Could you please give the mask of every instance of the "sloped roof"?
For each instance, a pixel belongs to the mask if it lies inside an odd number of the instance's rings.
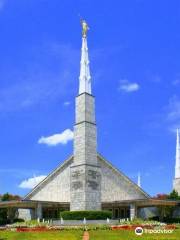
[[[97,158],[98,156],[99,160],[105,163],[110,168],[119,175],[125,179],[125,181],[126,181],[132,185],[146,197],[149,198],[151,198],[149,194],[148,194],[140,187],[135,183],[128,177],[125,174],[115,167],[107,160],[101,155],[98,152]]]
[[[51,180],[50,179],[54,177],[68,165],[73,161],[73,155],[70,156],[70,157],[61,164],[53,171],[43,180],[34,188],[25,196],[23,200],[27,200],[41,188],[47,183]],[[150,195],[149,195],[140,187],[129,178],[123,173],[118,169],[115,167],[101,155],[98,152],[97,156],[99,159],[99,160],[103,162],[117,174],[122,177],[135,188],[143,194],[146,198],[150,198]]]
[[[62,163],[54,170],[43,180],[37,185],[25,196],[23,200],[27,200],[28,199],[41,188],[48,182],[49,182],[50,179],[54,177],[68,165],[73,160],[73,156],[72,154],[69,158]]]

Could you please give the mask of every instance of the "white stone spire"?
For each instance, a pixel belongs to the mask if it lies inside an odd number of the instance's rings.
[[[179,133],[179,129],[177,129],[177,135],[176,150],[176,159],[175,174],[175,178],[180,178],[180,146]]]
[[[84,92],[91,94],[91,80],[89,64],[88,50],[87,43],[87,39],[86,35],[83,35],[82,40],[81,58],[80,67],[80,73],[79,82],[80,80],[79,87],[79,94],[86,93]]]
[[[91,94],[91,86],[89,66],[88,52],[87,43],[87,30],[89,29],[87,23],[83,20],[81,21],[82,27],[82,49],[81,58],[80,75],[79,80],[80,78],[79,94],[76,98],[76,111],[75,115],[74,136],[74,145],[73,164],[71,165],[70,190],[71,188],[70,199],[70,207],[71,211],[86,210],[101,210],[101,168],[99,165],[97,155],[97,131],[95,117],[95,98]]]
[[[141,176],[139,172],[138,175],[138,182],[137,184],[140,188],[141,186]]]

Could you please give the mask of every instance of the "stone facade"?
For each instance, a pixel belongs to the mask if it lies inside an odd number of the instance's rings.
[[[54,171],[44,180],[31,191],[25,198],[25,200],[33,200],[42,201],[61,202],[70,202],[70,167],[73,158],[72,157],[66,161],[59,167]]]
[[[145,199],[149,197],[139,186],[134,183],[126,176],[121,172],[100,156],[98,156],[98,162],[101,167],[102,178],[101,187],[101,201],[104,202],[110,202],[123,200],[140,199]]]
[[[173,182],[173,189],[175,189],[178,193],[180,196],[180,178],[175,178]]]
[[[97,139],[96,132],[95,117],[94,102],[94,98],[93,96],[86,93],[79,95],[76,99],[76,123],[74,129],[74,163],[75,165],[84,164],[88,164],[97,165]]]
[[[180,140],[179,133],[179,129],[177,129],[177,133],[176,146],[176,157],[175,172],[175,177],[173,181],[173,189],[175,189],[178,193],[180,196]]]
[[[76,104],[75,121],[76,123],[80,123],[84,121],[92,123],[96,124],[95,123],[95,100],[93,96],[87,93],[82,93],[76,97]]]
[[[101,209],[101,174],[100,169],[101,168],[93,166],[84,164],[82,165],[76,166],[72,166],[71,169],[71,210],[97,210]]]
[[[95,120],[94,97],[87,93],[81,93],[76,99],[76,121],[74,129],[74,159],[73,163],[71,167],[71,193],[70,210],[97,210],[101,209],[101,170],[97,163],[97,146],[96,127]]]
[[[94,124],[87,122],[82,122],[82,123],[75,125],[74,132],[74,164],[78,164],[76,165],[83,164],[91,164],[96,165],[97,163],[97,152],[93,149],[96,149],[96,127]]]
[[[18,209],[18,216],[17,217],[21,219],[24,219],[26,221],[30,220],[35,219],[36,215],[35,217],[35,210],[33,209]]]
[[[59,167],[53,172],[34,189],[26,196],[25,200],[49,201],[56,202],[70,202],[70,196],[74,198],[73,207],[74,210],[78,210],[80,207],[85,209],[90,207],[91,204],[92,209],[101,209],[101,202],[110,202],[123,200],[140,199],[145,199],[149,197],[145,192],[120,171],[114,167],[106,160],[102,156],[98,155],[97,158],[97,166],[85,164],[78,165],[74,165],[73,156],[66,161]]]

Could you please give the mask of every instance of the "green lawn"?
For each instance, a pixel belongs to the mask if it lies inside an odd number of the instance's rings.
[[[135,231],[121,230],[114,231],[110,230],[100,230],[92,231],[94,230],[89,231],[90,236],[90,240],[135,240],[139,239],[144,240],[179,240],[180,238],[180,229],[174,231],[173,234],[144,234],[141,236],[136,236],[134,232]],[[69,231],[65,231],[43,232],[35,233],[11,232],[7,231],[3,232],[0,231],[0,240],[82,240],[82,238],[83,232],[78,230],[67,230]]]
[[[63,231],[45,232],[41,232],[37,233],[33,232],[18,232],[0,231],[0,240],[81,240],[82,238],[83,232],[81,231],[76,230],[72,231],[68,230],[70,231]]]
[[[88,232],[90,233],[90,240],[138,240],[136,239],[143,240],[179,240],[180,238],[180,228],[179,230],[175,230],[172,234],[144,234],[140,236],[136,236],[134,232],[135,231],[122,230],[110,231],[104,230],[92,231]]]

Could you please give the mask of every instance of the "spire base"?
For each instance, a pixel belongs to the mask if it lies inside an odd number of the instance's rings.
[[[173,182],[173,189],[177,191],[179,196],[180,194],[180,178],[175,178]]]

